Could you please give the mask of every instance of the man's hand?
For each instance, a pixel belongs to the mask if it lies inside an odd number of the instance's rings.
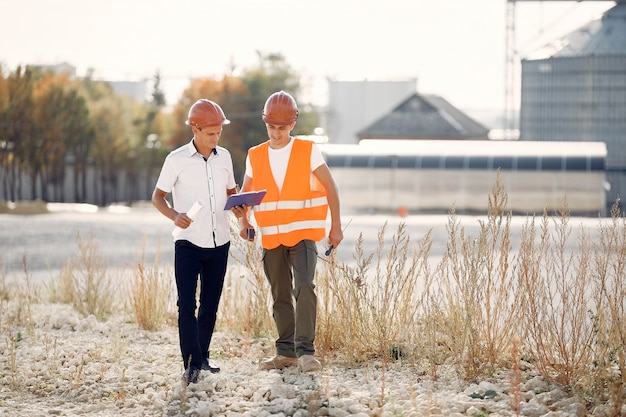
[[[175,216],[175,220],[174,222],[176,226],[181,228],[184,229],[188,228],[191,223],[193,220],[186,215],[186,213],[179,213]]]
[[[233,213],[237,218],[241,218],[246,215],[248,208],[248,206],[247,205],[244,205],[240,206],[234,206],[231,210]]]

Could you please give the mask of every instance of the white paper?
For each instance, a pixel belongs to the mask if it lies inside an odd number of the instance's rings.
[[[197,214],[203,207],[203,205],[204,205],[202,200],[197,200],[192,206],[186,214],[187,216],[193,220]],[[176,226],[174,230],[172,232],[172,236],[176,238],[181,232],[181,231],[185,229]]]

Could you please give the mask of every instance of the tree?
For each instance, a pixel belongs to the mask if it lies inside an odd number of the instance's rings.
[[[10,194],[11,186],[13,182],[10,176],[11,172],[10,167],[14,158],[14,154],[12,145],[9,141],[9,128],[10,120],[8,116],[8,109],[10,101],[9,96],[9,82],[5,77],[3,68],[0,64],[0,178],[2,178],[2,183],[0,186],[4,192],[2,198],[5,200],[10,200]]]
[[[65,202],[65,190],[66,170],[68,159],[75,160],[75,152],[80,152],[80,147],[91,134],[90,123],[85,99],[79,93],[77,84],[69,80],[67,76],[48,73],[43,75],[34,92],[34,110],[36,117],[35,131],[41,145],[37,156],[40,160],[39,174],[41,187],[41,199],[49,201],[48,190],[54,193],[52,200]],[[79,198],[76,190],[74,197]]]
[[[69,99],[71,105],[73,116],[69,121],[67,127],[68,140],[67,147],[69,152],[69,156],[73,162],[73,179],[74,201],[79,202],[86,202],[87,196],[87,172],[89,152],[94,135],[93,128],[87,105],[87,101],[83,95],[81,95],[78,89],[73,90]]]
[[[165,95],[161,88],[161,78],[160,73],[161,72],[157,71],[154,76],[153,86],[153,90],[151,95],[152,97],[151,103],[154,108],[158,110],[162,109],[166,104],[166,100]]]
[[[151,103],[140,103],[127,96],[116,96],[108,83],[95,81],[89,76],[81,82],[87,99],[93,135],[89,148],[89,155],[96,172],[93,187],[95,191],[97,204],[106,205],[112,202],[121,201],[133,202],[139,196],[139,175],[148,153],[146,146],[146,132],[150,131],[158,113],[153,107]],[[125,194],[120,194],[120,187],[123,183]]]
[[[140,187],[140,179],[145,179],[145,188],[149,194],[156,179],[154,169],[170,149],[188,142],[191,137],[190,128],[184,124],[190,106],[201,97],[218,102],[232,123],[224,128],[221,144],[229,149],[233,157],[236,179],[243,179],[247,149],[266,140],[267,134],[261,118],[264,102],[270,94],[285,89],[297,99],[300,88],[298,74],[291,69],[281,54],[259,54],[259,65],[245,70],[240,77],[230,75],[219,78],[200,78],[192,81],[175,106],[173,113],[164,113],[165,97],[160,86],[160,73],[155,73],[151,99],[141,104],[128,97],[117,97],[108,83],[93,80],[91,69],[85,78],[78,80],[51,73],[42,73],[40,69],[32,66],[20,67],[9,73],[0,70],[0,166],[2,197],[7,200],[22,200],[23,192],[22,177],[30,187],[29,198],[64,201],[66,184],[73,184],[73,200],[77,202],[93,201],[88,192],[93,190],[96,203],[102,205],[123,199],[130,202],[137,198],[149,198]],[[300,114],[295,133],[309,134],[316,125],[317,115],[309,110],[306,103],[299,102]],[[94,169],[93,186],[87,187],[88,169]],[[68,182],[67,171],[73,165],[73,178]],[[123,183],[126,195],[118,193]]]
[[[165,149],[162,145],[161,138],[165,137],[168,125],[163,117],[162,109],[166,104],[165,95],[161,89],[160,84],[160,74],[157,70],[154,77],[151,101],[146,104],[147,110],[142,131],[142,137],[145,138],[145,147],[138,149],[138,165],[145,166],[146,176],[146,192],[145,199],[149,199],[155,182],[154,178],[155,172],[156,158],[163,156]]]
[[[3,154],[3,169],[6,175],[6,200],[17,201],[22,199],[22,190],[21,175],[23,171],[32,172],[34,167],[29,159],[29,154],[33,152],[33,132],[34,120],[32,95],[37,77],[33,68],[20,66],[6,78],[3,83],[2,99],[0,120],[2,120]]]
[[[126,118],[130,115],[125,108],[125,101],[119,97],[113,95],[101,99],[91,104],[90,111],[94,128],[94,138],[91,155],[99,177],[94,179],[94,188],[98,196],[97,203],[102,206],[118,200],[118,182],[120,174],[129,150],[128,133],[127,129],[129,125]]]

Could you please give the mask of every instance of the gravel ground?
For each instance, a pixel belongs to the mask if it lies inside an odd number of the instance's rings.
[[[325,367],[319,372],[306,374],[294,369],[263,371],[258,369],[258,361],[273,354],[272,342],[266,339],[244,340],[230,334],[216,333],[212,346],[212,364],[223,368],[219,374],[202,373],[198,383],[184,387],[180,378],[182,370],[176,329],[171,326],[155,332],[144,331],[120,317],[99,323],[93,316],[82,318],[67,304],[32,304],[29,323],[22,327],[14,327],[10,335],[5,334],[0,342],[0,415],[13,417],[68,416],[314,416],[517,416],[509,374],[496,375],[492,380],[469,383],[459,380],[451,367],[441,366],[439,379],[435,382],[421,370],[395,362],[386,366],[375,360],[357,367],[346,367],[329,358],[321,358]],[[584,404],[561,389],[545,382],[528,369],[524,369],[519,394],[521,416],[587,416]],[[17,311],[19,306],[9,304],[3,313],[4,318]],[[609,415],[607,406],[595,408],[593,415]]]

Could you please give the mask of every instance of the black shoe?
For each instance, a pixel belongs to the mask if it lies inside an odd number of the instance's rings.
[[[220,368],[218,367],[212,367],[209,363],[209,362],[208,358],[204,358],[202,364],[202,368],[200,369],[209,371],[212,373],[218,373],[220,372]]]
[[[200,369],[194,368],[188,368],[190,369],[186,369],[182,376],[182,380],[187,384],[193,383],[197,383],[200,373]]]

